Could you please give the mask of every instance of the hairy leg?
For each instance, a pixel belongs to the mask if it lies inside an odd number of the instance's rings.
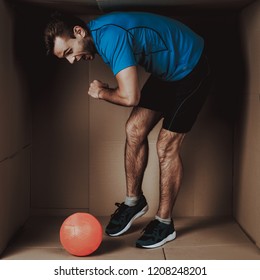
[[[178,194],[180,188],[182,177],[183,172],[183,168],[181,159],[180,154],[180,150],[182,142],[186,134],[181,134],[173,132],[163,129],[161,129],[158,139],[157,144],[157,150],[159,159],[160,169],[160,197],[159,206],[158,210],[157,215],[162,218],[170,218],[172,214],[172,210]]]
[[[145,108],[135,107],[132,112],[126,124],[126,133],[125,156],[125,168],[126,176],[127,196],[137,196],[141,194],[141,187],[143,179],[144,172],[146,168],[148,160],[148,141],[147,137],[149,133],[160,120],[162,114]]]

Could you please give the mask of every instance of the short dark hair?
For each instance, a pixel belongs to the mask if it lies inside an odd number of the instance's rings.
[[[79,26],[85,29],[87,29],[86,23],[82,20],[70,14],[63,13],[59,12],[54,12],[51,16],[49,22],[48,22],[44,31],[44,39],[45,43],[46,51],[48,55],[53,53],[54,45],[54,41],[57,36],[67,36],[71,38],[75,38],[73,30],[74,26]]]

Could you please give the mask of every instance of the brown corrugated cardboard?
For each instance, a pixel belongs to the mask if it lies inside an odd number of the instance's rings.
[[[0,221],[1,225],[0,252],[17,229],[27,219],[29,208],[33,215],[59,215],[69,214],[75,211],[90,211],[93,215],[109,216],[115,209],[114,203],[123,201],[125,194],[124,157],[125,135],[125,124],[132,109],[118,106],[89,98],[87,94],[89,83],[96,78],[112,86],[116,85],[112,72],[98,57],[89,64],[83,62],[73,66],[66,63],[40,64],[45,72],[51,71],[52,76],[47,74],[41,85],[34,86],[32,101],[28,96],[26,82],[30,82],[30,76],[37,68],[27,68],[28,81],[23,80],[21,69],[17,64],[14,45],[15,26],[11,12],[4,6],[5,1],[0,0],[0,31],[6,35],[4,44],[0,43],[0,81],[2,89],[0,93],[0,146],[0,194],[1,202]],[[174,211],[174,217],[194,216],[227,216],[232,217],[234,208],[235,217],[249,236],[259,245],[260,241],[260,195],[258,167],[260,163],[259,156],[260,129],[258,123],[260,98],[259,69],[259,0],[242,13],[241,19],[247,66],[248,84],[243,94],[237,71],[241,66],[240,59],[237,16],[221,14],[202,18],[190,17],[184,18],[187,22],[191,22],[206,37],[216,77],[211,96],[208,99],[193,129],[186,137],[183,145],[182,154],[184,166],[184,181]],[[159,175],[156,143],[161,124],[160,122],[149,136],[150,151],[148,166],[144,177],[143,188],[150,207],[147,216],[153,216],[157,210],[159,191]],[[241,120],[236,131],[235,170],[234,165],[234,118],[237,95],[245,94],[241,116]],[[32,184],[29,191],[30,170],[29,165],[31,137],[30,101],[33,108],[33,133],[32,168],[31,172]],[[166,251],[170,259],[176,252],[182,256],[193,258],[199,248],[193,247],[190,254],[182,249],[175,251],[168,247]],[[216,255],[212,254],[201,244],[202,253],[196,255],[202,258],[206,256],[219,257],[223,256],[223,243],[220,243]],[[189,239],[195,242],[204,237],[211,241],[212,232],[207,230],[199,237],[200,231]],[[251,245],[241,248],[248,258],[257,256]],[[34,248],[21,254],[22,259],[40,252]],[[234,231],[232,223],[232,231],[225,231],[223,235],[241,234],[236,224]],[[59,258],[64,252],[56,248],[49,255]],[[149,74],[140,71],[140,84],[143,85]],[[196,232],[198,226],[195,222],[190,228]],[[157,253],[153,257],[164,258],[163,253]],[[39,54],[41,61],[45,61],[43,54]],[[121,245],[131,246],[123,240]],[[147,258],[147,252],[140,257]],[[113,253],[109,257],[116,257]],[[230,253],[229,258],[235,255]]]
[[[0,161],[11,155],[31,142],[31,125],[30,102],[28,95],[25,90],[21,76],[15,56],[14,45],[15,43],[13,30],[14,26],[10,9],[6,6],[4,1],[0,1],[0,21],[1,19],[0,30],[1,34],[5,34],[4,40],[1,41],[0,48],[0,86],[1,84],[0,94]]]
[[[30,205],[29,201],[30,195],[30,158],[31,126],[30,101],[24,87],[15,57],[14,44],[14,36],[13,29],[14,27],[12,14],[9,8],[5,5],[5,1],[0,0],[0,30],[1,34],[5,34],[0,44],[0,83],[1,87],[0,94],[0,225],[1,229],[0,238],[0,254],[5,247],[7,243],[17,230],[28,218]]]
[[[43,260],[120,260],[150,260],[154,259],[159,260],[177,260],[204,259],[209,260],[222,259],[220,260],[234,259],[249,260],[253,259],[260,260],[260,251],[251,242],[246,236],[240,228],[238,224],[231,219],[211,218],[179,218],[175,220],[175,224],[177,232],[177,238],[172,242],[167,243],[163,247],[151,250],[143,250],[135,247],[135,241],[139,237],[144,226],[148,223],[150,219],[144,217],[136,221],[130,231],[125,235],[116,238],[112,238],[104,234],[103,241],[97,251],[88,256],[79,258],[69,254],[63,249],[59,239],[58,231],[63,219],[62,217],[33,217],[26,224],[20,236],[15,239],[13,243],[2,256],[2,260],[26,260],[30,259]],[[105,227],[109,217],[97,217],[104,228]]]
[[[1,226],[0,243],[0,253],[4,250],[6,245],[14,235],[19,228],[24,224],[27,219],[29,215],[30,199],[30,162],[31,154],[29,147],[12,158],[6,160],[0,164],[0,194],[0,222]]]
[[[32,190],[32,212],[40,213],[40,208],[44,214],[45,209],[57,210],[57,214],[62,209],[84,209],[88,212],[88,148],[88,140],[89,136],[88,125],[88,97],[87,93],[88,87],[88,65],[85,63],[73,66],[66,64],[59,68],[56,74],[56,78],[52,83],[48,91],[38,91],[34,99],[33,122],[33,143]],[[45,83],[49,83],[48,79]]]
[[[260,246],[260,196],[260,175],[259,171],[260,159],[260,128],[259,124],[260,116],[260,101],[259,97],[260,91],[259,73],[260,65],[260,57],[259,53],[260,45],[259,33],[260,29],[260,1],[256,1],[253,5],[250,6],[241,13],[241,22],[243,39],[243,43],[246,60],[247,77],[247,81],[240,114],[239,122],[237,125],[236,137],[235,172],[234,195],[234,204],[235,208],[234,215],[243,228],[256,243]]]

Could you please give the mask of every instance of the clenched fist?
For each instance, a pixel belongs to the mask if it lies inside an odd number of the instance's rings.
[[[90,85],[88,93],[91,97],[98,99],[99,97],[99,93],[100,93],[102,89],[107,88],[108,88],[108,84],[102,82],[98,80],[94,80],[94,81],[90,83]]]

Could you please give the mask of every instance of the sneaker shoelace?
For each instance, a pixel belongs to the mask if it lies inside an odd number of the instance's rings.
[[[130,206],[125,205],[125,204],[124,202],[120,203],[116,202],[118,203],[115,203],[115,206],[117,206],[117,208],[113,214],[112,213],[111,218],[115,217],[115,216],[120,214],[121,215],[123,211],[129,207]]]
[[[158,220],[154,220],[152,221],[144,228],[142,232],[146,234],[150,234],[157,233],[159,229],[158,228],[157,226],[159,222]]]

